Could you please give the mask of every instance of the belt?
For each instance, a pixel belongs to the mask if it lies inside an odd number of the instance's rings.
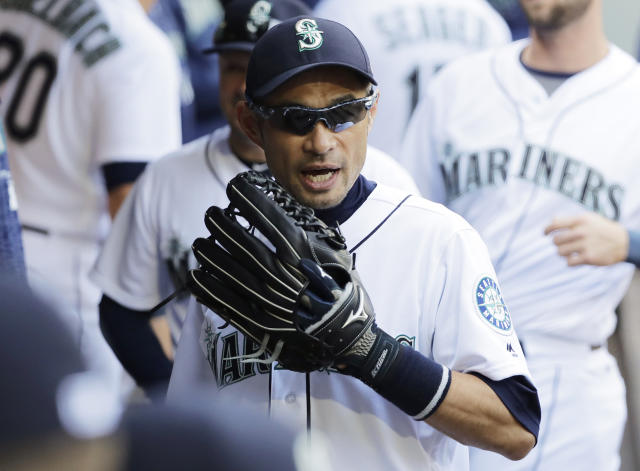
[[[22,230],[27,231],[34,232],[43,235],[48,235],[50,234],[49,230],[44,228],[38,227],[23,223],[21,226]]]
[[[33,233],[49,237],[49,236],[77,240],[92,243],[98,243],[103,239],[97,236],[99,235],[95,235],[83,233],[63,232],[59,232],[53,231],[43,227],[36,226],[29,224],[22,223],[20,228],[24,231]]]

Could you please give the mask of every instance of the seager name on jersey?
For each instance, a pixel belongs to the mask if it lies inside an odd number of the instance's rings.
[[[405,45],[415,45],[423,41],[431,41],[440,39],[447,42],[456,41],[479,49],[485,47],[488,39],[487,31],[489,27],[486,23],[486,19],[470,13],[462,7],[458,8],[444,8],[440,6],[412,5],[405,5],[395,7],[376,17],[375,22],[378,31],[385,39],[388,49],[392,50]]]
[[[448,203],[466,194],[480,189],[485,186],[495,186],[505,184],[508,178],[516,178],[530,182],[537,186],[560,193],[590,210],[614,220],[619,220],[622,200],[626,191],[620,184],[608,181],[601,172],[574,158],[551,149],[532,144],[525,144],[523,148],[516,151],[503,147],[469,152],[456,152],[449,143],[444,145],[444,159],[439,163],[444,180]]]
[[[85,65],[90,67],[122,46],[120,41],[113,33],[107,21],[96,2],[92,0],[52,0],[48,1],[34,0],[1,0],[0,5],[0,10],[26,12],[45,22],[61,34],[70,39],[76,44],[75,48],[77,52],[81,54]]]

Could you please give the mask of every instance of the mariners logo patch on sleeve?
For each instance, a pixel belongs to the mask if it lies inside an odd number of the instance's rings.
[[[490,326],[494,330],[503,335],[510,335],[512,332],[512,320],[501,294],[497,282],[489,276],[483,276],[476,285],[474,296],[474,302],[480,315]]]

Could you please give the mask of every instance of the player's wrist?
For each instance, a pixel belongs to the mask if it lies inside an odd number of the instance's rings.
[[[357,377],[385,398],[416,420],[424,420],[435,412],[446,396],[451,382],[451,373],[448,368],[426,357],[408,346],[401,344],[373,323],[370,331],[344,356],[346,367],[342,372]],[[367,351],[364,356],[352,352]]]

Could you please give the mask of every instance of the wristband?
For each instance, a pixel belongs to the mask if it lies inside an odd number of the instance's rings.
[[[424,420],[434,413],[440,405],[448,392],[451,381],[451,373],[448,368],[428,358],[409,347],[400,343],[374,324],[370,334],[376,336],[367,352],[365,362],[356,370],[349,368],[348,373],[357,377],[385,398],[416,420]]]

